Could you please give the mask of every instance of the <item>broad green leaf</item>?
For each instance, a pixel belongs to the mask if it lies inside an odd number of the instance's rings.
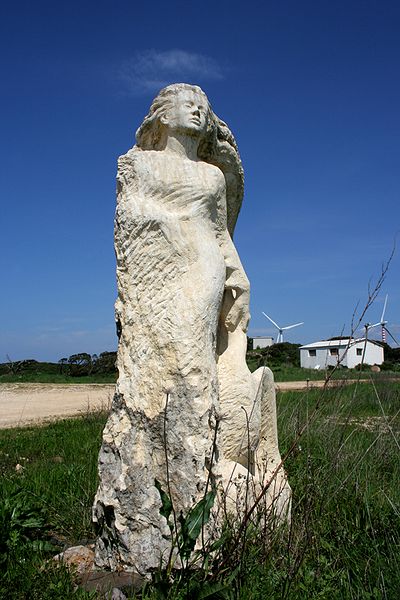
[[[204,584],[200,593],[197,600],[203,600],[207,599],[212,600],[229,600],[232,596],[231,591],[232,591],[231,587],[225,583],[215,582],[217,583],[210,583]]]
[[[208,522],[211,508],[213,506],[216,495],[214,491],[210,491],[190,510],[186,518],[186,524],[189,538],[195,542],[200,533],[202,526]]]
[[[159,481],[156,478],[155,482],[155,486],[159,492],[162,504],[162,506],[160,510],[160,514],[166,518],[167,522],[168,522],[173,508],[171,500],[167,494],[168,493],[164,492]]]
[[[186,517],[181,514],[179,517],[179,521],[181,525],[180,537],[180,550],[183,557],[188,558],[193,550],[197,539],[201,531],[203,525],[208,522],[210,511],[214,503],[216,493],[214,491],[210,491],[189,511]]]

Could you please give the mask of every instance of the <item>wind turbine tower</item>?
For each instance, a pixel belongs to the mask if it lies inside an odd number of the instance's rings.
[[[273,319],[269,317],[266,313],[262,312],[262,313],[277,329],[278,330],[277,343],[283,343],[284,340],[283,335],[283,331],[299,326],[304,324],[304,322],[297,323],[292,325],[282,327],[277,324]]]
[[[387,321],[384,320],[384,317],[387,303],[388,295],[386,295],[383,309],[380,321],[374,324],[366,323],[364,327],[365,327],[366,333],[366,338],[368,335],[368,331],[371,329],[376,327],[380,325],[381,326],[381,330],[382,342],[386,342],[386,327]]]
[[[382,335],[382,342],[386,343],[386,327],[387,321],[384,320],[384,317],[387,303],[388,297],[387,293],[386,295],[383,310],[380,322]]]

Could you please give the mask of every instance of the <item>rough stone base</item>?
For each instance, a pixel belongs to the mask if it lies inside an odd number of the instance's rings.
[[[100,594],[104,594],[104,598],[108,600],[123,600],[127,597],[124,592],[129,593],[140,590],[143,586],[146,580],[142,577],[135,573],[102,571],[97,569],[94,564],[94,545],[86,546],[81,545],[68,548],[63,552],[53,557],[53,560],[66,566],[70,571],[77,586],[82,588],[87,591],[95,591]]]

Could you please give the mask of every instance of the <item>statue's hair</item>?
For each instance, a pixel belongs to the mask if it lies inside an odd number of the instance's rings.
[[[160,118],[173,106],[177,93],[187,90],[200,94],[204,97],[207,108],[207,129],[200,142],[197,156],[204,161],[219,167],[225,176],[226,184],[228,230],[232,236],[243,198],[244,184],[243,170],[236,142],[232,133],[226,124],[215,115],[205,94],[200,87],[184,83],[170,85],[162,89],[153,101],[148,114],[136,133],[136,146],[143,150],[163,150],[163,127]]]

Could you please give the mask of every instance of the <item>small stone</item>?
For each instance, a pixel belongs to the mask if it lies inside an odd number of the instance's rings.
[[[114,598],[111,594],[116,590],[121,594],[120,588],[129,589],[129,594],[132,591],[138,591],[142,588],[146,581],[146,579],[136,573],[120,571],[116,572],[93,570],[86,573],[81,578],[80,587],[87,591],[91,592],[96,591],[99,597],[104,597],[110,600]],[[124,596],[119,596],[119,600],[123,600]]]
[[[18,472],[22,472],[24,470],[24,466],[18,463],[15,467],[15,471]]]
[[[113,588],[112,592],[105,595],[105,600],[127,600],[127,598],[123,592],[119,589],[117,588]]]
[[[62,562],[69,567],[72,567],[76,571],[77,575],[81,576],[92,570],[94,559],[94,554],[93,550],[85,546],[80,545],[68,548],[63,552],[53,557],[54,561]]]

